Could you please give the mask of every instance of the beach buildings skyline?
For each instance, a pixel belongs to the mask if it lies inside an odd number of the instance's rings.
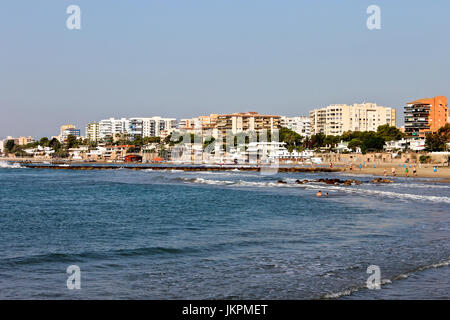
[[[436,97],[419,99],[407,103],[404,108],[405,122],[405,128],[397,126],[397,112],[395,108],[381,106],[370,102],[350,105],[344,104],[333,104],[309,111],[309,115],[302,115],[290,117],[283,115],[264,115],[254,111],[225,114],[213,113],[209,115],[202,115],[192,118],[177,119],[158,116],[147,117],[111,118],[90,122],[85,125],[85,136],[81,136],[81,130],[76,128],[74,124],[66,124],[60,127],[59,136],[51,136],[61,141],[65,141],[69,135],[97,142],[107,138],[128,137],[133,140],[136,136],[147,137],[166,137],[175,131],[184,131],[195,133],[209,130],[213,137],[217,138],[219,134],[226,135],[227,131],[234,134],[249,131],[254,131],[258,132],[264,130],[271,132],[275,129],[285,127],[305,137],[309,137],[316,134],[321,134],[338,136],[348,131],[376,131],[379,126],[388,124],[397,127],[410,138],[419,138],[423,139],[428,132],[435,132],[441,127],[450,122],[446,96],[437,96]],[[30,136],[27,141],[33,141]],[[18,140],[16,144],[20,144]]]

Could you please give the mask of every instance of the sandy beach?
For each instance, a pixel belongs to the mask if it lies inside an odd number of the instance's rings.
[[[358,164],[354,164],[351,171],[348,164],[340,163],[333,163],[334,170],[339,168],[348,173],[357,174],[365,174],[379,176],[384,176],[384,170],[386,169],[386,177],[392,177],[392,168],[395,168],[395,177],[406,177],[406,170],[401,163],[401,165],[388,163],[377,164],[375,168],[374,165],[364,165],[360,169]],[[416,167],[416,176],[413,172],[413,166],[410,168],[408,164],[408,177],[432,178],[439,178],[441,182],[450,183],[450,167],[447,166],[437,165],[437,172],[434,172],[434,164],[418,164]],[[3,157],[5,158],[0,158],[0,161],[4,161],[19,162],[27,160],[38,164],[43,162],[44,160],[31,159],[9,158]],[[75,164],[87,164],[86,162],[74,161],[68,161],[68,163]],[[112,164],[111,162],[99,161],[94,164]]]
[[[396,164],[377,164],[375,169],[374,165],[370,166],[362,166],[361,170],[358,165],[354,165],[353,170],[349,170],[348,165],[345,169],[345,171],[350,173],[357,174],[367,174],[379,176],[384,176],[384,172],[385,168],[387,177],[392,177],[391,169],[395,167],[395,176],[400,177],[406,177],[406,170],[403,165],[399,166]],[[438,178],[443,179],[444,182],[450,182],[450,167],[437,166],[437,172],[434,172],[434,166],[430,164],[425,165],[416,165],[416,177],[427,178]],[[409,165],[407,165],[409,171],[408,174],[409,177],[414,177],[413,171],[413,167],[409,168]]]

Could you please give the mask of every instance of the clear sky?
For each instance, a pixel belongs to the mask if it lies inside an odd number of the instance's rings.
[[[84,130],[85,123],[109,117],[152,116],[158,115],[179,118],[218,113],[250,111],[291,116],[308,114],[309,109],[334,103],[356,103],[366,101],[397,108],[401,124],[404,104],[411,100],[438,95],[450,95],[450,0],[421,1],[413,0],[185,0],[47,0],[43,1],[1,0],[0,5],[0,138],[7,136],[30,135],[35,137],[57,135],[61,124],[72,123]],[[66,25],[66,9],[71,3],[81,7],[81,30],[67,30]],[[367,7],[373,3],[381,7],[381,29],[369,31],[366,26]]]

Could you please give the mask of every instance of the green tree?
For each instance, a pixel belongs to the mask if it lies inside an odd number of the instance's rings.
[[[353,139],[349,142],[347,147],[353,151],[356,151],[356,149],[361,147],[362,145],[362,141],[360,139],[356,138]]]
[[[379,151],[383,150],[383,149],[385,142],[384,138],[373,133],[365,136],[363,141],[362,142],[361,150],[364,154],[368,151]]]
[[[53,153],[53,157],[58,158],[65,158],[69,157],[69,153],[66,149],[62,148],[59,148],[58,150]]]
[[[284,127],[282,127],[279,131],[279,136],[280,142],[282,142],[286,143],[286,147],[289,152],[291,152],[295,149],[301,148],[303,143],[304,137],[299,134],[296,132],[288,128]]]
[[[146,145],[150,143],[161,143],[161,138],[159,137],[145,137],[141,139],[143,140],[142,141],[143,145]]]
[[[438,131],[434,133],[430,133],[426,135],[425,148],[425,150],[432,152],[435,151],[444,151],[447,149],[447,145],[450,141],[450,124],[446,124],[445,126],[441,127]]]
[[[142,135],[137,135],[134,137],[133,144],[133,145],[138,146],[142,146],[143,144],[143,140],[141,136]]]
[[[62,145],[61,144],[56,138],[53,138],[49,143],[49,147],[50,147],[56,151],[60,149]]]
[[[48,147],[50,142],[48,138],[46,137],[42,137],[39,141],[39,145],[43,147]]]
[[[314,148],[318,148],[326,146],[324,145],[325,137],[326,137],[323,133],[319,133],[319,134],[312,135],[309,140],[309,143],[307,147],[310,149]]]
[[[78,147],[80,143],[76,136],[72,135],[68,135],[66,144],[68,148],[76,148]]]
[[[385,141],[399,140],[403,138],[405,135],[399,129],[394,126],[390,126],[389,124],[384,124],[386,125],[382,125],[377,128],[377,132],[378,136],[382,137]]]
[[[326,135],[323,141],[324,146],[328,145],[332,147],[330,148],[333,148],[338,144],[341,139],[341,137],[340,136]]]
[[[15,144],[14,140],[7,140],[6,144],[5,142],[4,151],[5,149],[6,153],[10,153],[14,151],[13,150],[15,146]]]

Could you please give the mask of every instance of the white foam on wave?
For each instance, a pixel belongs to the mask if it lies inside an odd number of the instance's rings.
[[[428,188],[437,189],[450,189],[450,186],[448,185],[442,184],[438,184],[428,183],[430,184],[410,183],[405,184],[397,183],[392,183],[394,184],[390,184],[390,186],[400,187],[417,188],[421,188],[430,189]]]
[[[416,268],[415,270],[408,272],[403,273],[394,277],[392,279],[383,279],[379,282],[381,286],[388,284],[392,284],[393,281],[407,279],[410,275],[414,273],[423,271],[428,269],[444,267],[450,266],[450,257],[449,259],[436,263]],[[350,295],[355,292],[362,290],[360,289],[365,289],[368,287],[365,285],[360,285],[362,286],[357,286],[350,288],[334,293],[325,294],[322,298],[327,299],[336,299],[341,297]]]
[[[212,171],[196,172],[186,171],[185,173],[189,175],[204,175],[223,176],[242,177],[246,176],[247,177],[252,177],[256,176],[256,174],[246,173],[242,173],[241,171],[229,170],[227,171]]]
[[[367,285],[363,285],[365,286],[357,286],[347,289],[334,293],[325,294],[322,298],[325,299],[337,299],[344,296],[348,296],[356,292],[367,288]],[[379,282],[381,286],[392,283],[392,281],[388,279],[383,279]]]
[[[444,203],[450,203],[450,197],[402,193],[398,192],[376,190],[374,189],[367,189],[359,187],[360,186],[347,187],[332,185],[325,185],[317,183],[300,184],[292,183],[279,183],[275,181],[264,182],[239,180],[238,181],[222,180],[218,180],[199,178],[191,179],[185,178],[185,182],[205,184],[216,185],[244,186],[251,187],[271,187],[292,188],[315,189],[325,190],[331,192],[341,192],[352,193],[370,196],[374,195],[382,197],[393,198],[404,200],[427,201],[437,203],[437,202]],[[294,179],[288,179],[288,182]]]
[[[9,168],[13,169],[24,168],[19,165],[21,164],[15,163],[11,164],[7,162],[3,161],[0,161],[0,168]]]
[[[218,185],[228,185],[236,183],[234,181],[222,180],[214,180],[199,178],[195,178],[194,180],[186,179],[182,179],[191,182],[203,184]]]
[[[355,188],[349,188],[337,186],[331,186],[327,185],[327,186],[308,184],[308,188],[315,189],[325,189],[339,191],[368,195],[377,195],[391,198],[395,198],[407,200],[426,201],[437,202],[450,203],[450,197],[424,195],[403,193],[387,191],[383,191],[371,189]]]

